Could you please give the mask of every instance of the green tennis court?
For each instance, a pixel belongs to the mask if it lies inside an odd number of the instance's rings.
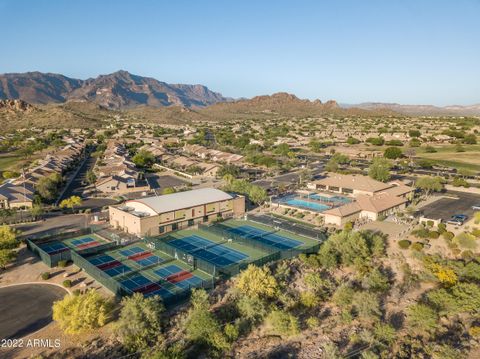
[[[93,248],[104,244],[109,242],[94,234],[89,234],[81,236],[67,239],[61,241],[68,247],[73,249],[78,252],[89,248]]]
[[[269,233],[271,233],[270,237],[268,238],[271,245],[278,248],[280,250],[286,250],[294,248],[305,249],[319,244],[319,242],[314,239],[298,235],[281,229],[279,231],[275,228],[262,224],[248,220],[236,220],[232,219],[221,223],[219,226],[224,227],[227,231],[229,230],[233,233],[237,233],[242,236],[244,235],[247,239],[249,232],[252,238],[256,235],[269,236]]]

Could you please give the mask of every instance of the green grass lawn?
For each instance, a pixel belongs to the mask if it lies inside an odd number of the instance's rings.
[[[426,159],[435,164],[456,168],[457,170],[480,171],[480,145],[461,145],[465,152],[456,152],[457,146],[455,145],[442,146],[434,147],[437,152],[432,153],[428,153],[425,151],[425,147],[416,148],[417,156],[423,159]]]
[[[8,154],[4,154],[0,155],[0,172],[8,170],[14,169],[16,164],[21,160],[21,156],[18,155],[14,153],[6,153]]]

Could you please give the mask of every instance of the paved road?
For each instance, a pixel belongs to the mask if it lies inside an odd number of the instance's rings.
[[[54,232],[77,229],[85,227],[87,224],[87,217],[81,214],[75,215],[64,215],[60,212],[48,214],[45,219],[45,220],[38,222],[22,224],[15,227],[22,232],[22,235],[26,235],[30,236],[35,234],[37,236],[41,236],[49,233]]]
[[[97,158],[89,156],[86,161],[82,164],[75,177],[67,186],[67,187],[59,200],[59,203],[63,199],[67,198],[73,195],[81,196],[83,191],[85,188],[82,182],[86,181],[86,173],[94,167]]]
[[[27,284],[22,285],[0,288],[0,311],[1,315],[0,326],[0,339],[21,338],[42,328],[52,321],[52,306],[53,302],[64,297],[66,291],[60,287],[52,285],[40,284]]]

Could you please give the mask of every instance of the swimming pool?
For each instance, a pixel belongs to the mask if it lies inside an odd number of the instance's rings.
[[[291,206],[296,207],[302,208],[315,211],[318,212],[322,212],[330,208],[329,206],[319,203],[311,202],[299,199],[290,199],[283,202],[284,203]]]

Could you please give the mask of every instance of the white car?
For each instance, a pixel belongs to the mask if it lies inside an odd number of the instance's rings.
[[[475,204],[477,205],[473,205],[472,208],[474,210],[480,210],[480,204]]]

